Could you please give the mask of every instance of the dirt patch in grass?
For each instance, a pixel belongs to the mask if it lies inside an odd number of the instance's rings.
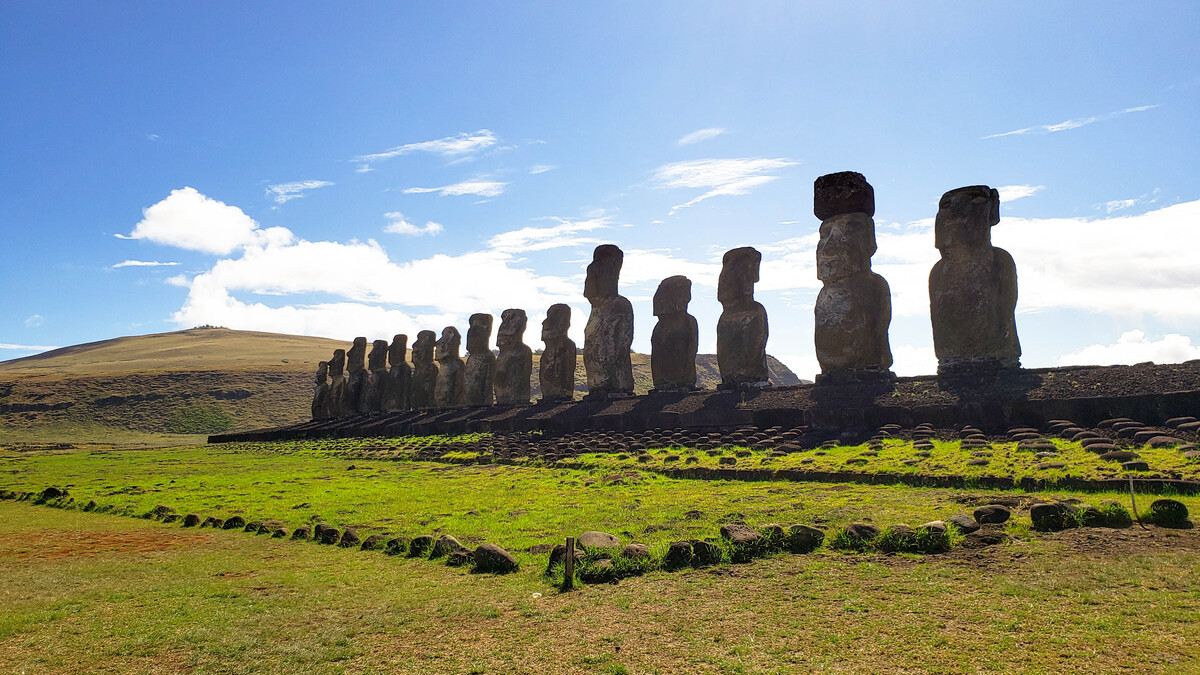
[[[213,538],[211,534],[131,531],[93,531],[50,530],[26,533],[20,537],[0,540],[0,557],[14,557],[20,559],[53,560],[76,557],[88,557],[106,554],[141,554],[186,547],[195,547],[210,544]]]

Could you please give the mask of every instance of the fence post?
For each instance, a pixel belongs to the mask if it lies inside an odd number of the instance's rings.
[[[572,537],[566,537],[566,549],[564,561],[564,573],[563,590],[571,590],[573,587],[573,579],[575,556],[575,539]]]

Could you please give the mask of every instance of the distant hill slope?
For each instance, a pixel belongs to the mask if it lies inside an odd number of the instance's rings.
[[[199,328],[167,333],[124,337],[62,348],[34,356],[0,362],[0,430],[28,428],[40,425],[97,425],[150,432],[203,433],[284,425],[308,419],[316,363],[329,358],[335,348],[349,348],[349,342],[324,338],[210,328]],[[697,368],[701,387],[714,389],[719,380],[715,355],[698,355]],[[652,387],[648,354],[633,354],[636,393],[644,393]],[[801,382],[787,367],[772,357],[767,357],[772,381],[777,386]],[[581,357],[577,366],[577,390],[586,391]],[[538,397],[537,377],[538,359],[535,355],[533,382],[534,397]]]

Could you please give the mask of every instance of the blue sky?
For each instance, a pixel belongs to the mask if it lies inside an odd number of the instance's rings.
[[[1200,359],[1200,54],[1197,3],[1041,2],[813,3],[804,2],[456,3],[361,3],[348,10],[320,3],[36,3],[0,4],[0,219],[8,254],[1,269],[0,360],[81,342],[209,324],[348,339],[465,325],[470,313],[522,306],[532,317],[526,342],[539,348],[536,322],[554,301],[572,304],[577,342],[587,317],[581,275],[596,243],[615,243],[627,251],[621,291],[635,303],[635,350],[649,351],[651,297],[659,280],[677,273],[690,276],[703,351],[714,350],[720,254],[750,244],[765,254],[758,298],[770,313],[770,352],[811,378],[817,220],[812,214],[812,181],[831,171],[861,171],[876,188],[878,244],[874,268],[891,282],[894,307],[891,340],[899,374],[926,374],[934,369],[925,280],[937,257],[930,224],[943,191],[979,183],[1000,187],[1004,200],[992,241],[1013,253],[1019,273],[1018,327],[1027,366]]]

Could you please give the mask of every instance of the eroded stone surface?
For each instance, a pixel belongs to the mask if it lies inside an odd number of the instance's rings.
[[[328,362],[328,372],[330,380],[330,389],[327,401],[327,417],[337,417],[343,414],[342,400],[345,398],[346,380],[344,372],[346,361],[346,351],[338,348]]]
[[[721,388],[728,389],[745,385],[765,386],[769,379],[766,358],[766,345],[768,337],[767,313],[764,307],[753,298],[754,285],[759,279],[760,252],[751,247],[741,247],[724,253],[718,287],[718,300],[724,307],[717,324],[717,352],[718,366],[722,379]]]
[[[313,419],[325,419],[331,417],[331,412],[329,408],[329,402],[331,387],[330,383],[328,361],[320,361],[314,378],[315,386],[313,400],[311,406],[311,415]]]
[[[1015,264],[1008,252],[991,245],[991,228],[999,222],[999,191],[987,186],[977,185],[950,190],[942,196],[935,222],[935,244],[942,256],[932,269],[929,278],[930,307],[935,350],[939,363],[939,373],[947,374],[980,367],[1018,368],[1021,351],[1015,325],[1015,308],[1017,300],[1017,281]]]
[[[470,406],[484,406],[493,404],[493,372],[496,359],[490,348],[490,340],[493,323],[492,315],[484,313],[477,313],[470,316],[467,338],[468,357],[466,361],[464,376],[464,402]]]
[[[360,412],[381,412],[383,408],[383,398],[384,390],[388,385],[389,375],[387,367],[388,342],[384,340],[374,340],[367,360],[368,367],[360,400]]]
[[[589,396],[632,395],[634,386],[630,350],[633,338],[633,311],[630,302],[618,293],[618,281],[623,259],[623,251],[614,245],[600,245],[594,250],[593,261],[588,265],[584,293],[592,307],[585,329],[584,362],[589,392]]]
[[[434,402],[436,407],[443,408],[454,407],[463,405],[465,390],[465,365],[460,356],[461,335],[455,327],[449,326],[443,329],[442,336],[435,344],[435,357],[438,363],[438,373],[434,393]]]
[[[532,350],[522,342],[527,323],[527,317],[524,309],[510,309],[503,310],[501,317],[501,325],[497,335],[497,343],[499,351],[495,366],[495,396],[497,404],[529,404],[531,392],[532,358]]]
[[[691,281],[684,276],[676,275],[663,280],[656,291],[653,301],[654,314],[658,319],[652,334],[651,370],[655,390],[666,391],[695,389],[697,380],[696,357],[698,349],[698,325],[696,319],[686,312],[691,299]]]
[[[388,350],[389,373],[388,382],[383,394],[383,408],[387,411],[401,411],[408,410],[411,406],[410,394],[412,377],[412,369],[406,361],[407,344],[408,339],[406,334],[396,334]]]
[[[577,346],[567,335],[570,326],[571,309],[567,304],[558,303],[549,307],[542,325],[541,338],[545,346],[540,358],[539,379],[542,400],[570,400],[574,397],[577,356]]]
[[[874,206],[873,193],[868,201],[865,196],[870,187],[858,173],[845,172],[817,178],[815,211],[822,220],[816,256],[818,278],[823,284],[815,305],[815,350],[823,375],[851,371],[888,371],[892,363],[888,334],[891,316],[890,288],[884,278],[871,271],[871,257],[877,249],[872,215]],[[848,197],[822,199],[821,190],[834,195],[845,193]]]
[[[419,332],[412,348],[413,373],[410,399],[412,408],[417,409],[435,407],[435,390],[440,368],[435,362],[434,355],[436,340],[436,334],[428,329]]]
[[[346,383],[341,402],[342,415],[351,415],[361,411],[361,400],[367,377],[366,362],[367,341],[365,337],[356,337],[351,347],[346,353]]]

